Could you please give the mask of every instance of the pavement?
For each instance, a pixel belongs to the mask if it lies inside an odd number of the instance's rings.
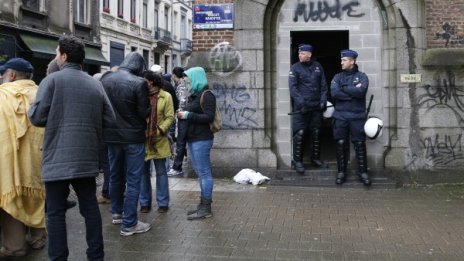
[[[169,177],[171,200],[169,211],[164,214],[157,213],[156,207],[148,214],[140,214],[139,219],[152,223],[152,229],[147,233],[126,237],[119,236],[119,226],[111,224],[109,205],[101,205],[105,251],[105,260],[135,261],[144,260],[349,260],[464,260],[464,185],[440,185],[402,188],[324,187],[308,187],[280,186],[265,184],[258,186],[238,184],[229,179],[215,180],[213,203],[214,217],[199,221],[187,221],[186,211],[197,206],[199,194],[198,180],[192,178],[180,177]],[[69,260],[86,260],[86,246],[84,221],[76,207],[67,212],[68,243],[70,251]],[[47,260],[47,248],[31,253],[21,260]]]

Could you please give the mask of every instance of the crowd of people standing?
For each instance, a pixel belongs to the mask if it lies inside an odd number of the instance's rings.
[[[152,225],[139,220],[138,212],[150,212],[152,204],[151,172],[156,172],[156,201],[159,213],[166,213],[169,209],[168,160],[171,156],[172,133],[183,133],[180,140],[184,150],[181,155],[185,157],[187,148],[201,187],[200,202],[197,208],[186,213],[189,220],[208,218],[212,216],[211,206],[213,185],[210,154],[214,136],[208,125],[213,122],[216,103],[214,96],[210,91],[200,103],[200,97],[209,87],[204,69],[196,66],[188,70],[178,67],[173,70],[174,85],[178,87],[182,81],[182,88],[177,89],[164,79],[160,70],[147,70],[144,58],[137,52],[129,53],[119,67],[93,77],[81,70],[85,55],[85,45],[81,40],[72,36],[63,36],[58,41],[55,59],[49,65],[49,73],[38,86],[31,80],[34,69],[29,62],[21,58],[11,59],[0,67],[3,82],[0,86],[0,139],[4,145],[0,151],[2,182],[0,188],[0,222],[3,246],[0,250],[0,260],[26,255],[29,248],[40,249],[48,245],[49,260],[67,260],[69,253],[66,228],[66,212],[74,203],[68,200],[71,186],[76,193],[79,210],[85,221],[88,260],[104,260],[104,250],[101,213],[98,203],[111,203],[112,224],[120,225],[120,236],[128,236],[149,231]],[[96,178],[102,169],[105,174],[104,188],[97,200]],[[176,120],[183,126],[180,132],[175,130]],[[179,99],[182,107],[178,109]]]

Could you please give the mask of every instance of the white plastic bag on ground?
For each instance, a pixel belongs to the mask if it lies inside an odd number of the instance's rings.
[[[250,183],[254,185],[258,185],[263,183],[268,180],[270,180],[271,179],[267,177],[258,172],[255,171],[251,169],[245,168],[247,169],[243,169],[238,173],[233,178],[235,182],[242,184],[246,184]]]

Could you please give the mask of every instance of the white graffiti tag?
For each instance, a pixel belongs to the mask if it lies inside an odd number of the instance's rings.
[[[209,56],[209,62],[212,72],[220,76],[225,76],[229,75],[235,71],[241,66],[242,62],[242,58],[240,52],[238,51],[231,45],[227,42],[222,42],[215,45],[211,50]]]

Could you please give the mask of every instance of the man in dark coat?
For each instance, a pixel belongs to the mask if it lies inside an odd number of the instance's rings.
[[[40,127],[45,127],[42,162],[42,179],[45,183],[46,195],[47,223],[47,230],[49,235],[48,254],[50,260],[66,260],[69,253],[67,243],[66,226],[65,219],[67,198],[70,192],[68,185],[72,185],[78,198],[80,213],[84,216],[86,225],[87,255],[88,260],[104,260],[101,214],[96,199],[96,177],[99,173],[98,163],[99,159],[99,145],[102,139],[102,129],[115,121],[115,114],[101,83],[82,71],[82,65],[85,55],[84,43],[79,39],[74,37],[61,37],[56,50],[56,60],[60,70],[48,76],[40,82],[36,99],[29,110],[29,117],[33,125]]]
[[[319,168],[326,167],[326,164],[320,160],[320,129],[322,122],[322,112],[326,109],[327,97],[327,85],[324,71],[321,64],[311,59],[313,50],[312,46],[308,44],[299,44],[299,62],[292,65],[289,74],[289,85],[290,93],[293,103],[293,111],[296,112],[292,115],[293,145],[293,155],[292,166],[299,174],[304,174],[305,170],[304,166],[302,162],[303,156],[304,138],[309,130],[312,143],[311,160],[312,165]]]
[[[149,112],[149,105],[147,83],[141,76],[145,69],[145,60],[138,52],[132,52],[127,55],[117,71],[103,76],[101,81],[107,93],[116,114],[116,124],[104,130],[104,142],[108,144],[108,151],[110,170],[110,191],[112,220],[112,224],[121,224],[120,235],[125,236],[146,232],[151,229],[151,225],[138,220],[137,209],[140,191],[141,178],[145,170],[145,143],[146,117]],[[126,192],[124,197],[124,187]]]
[[[356,156],[358,163],[358,174],[361,181],[364,185],[369,186],[371,181],[367,173],[367,163],[364,126],[366,119],[366,95],[369,83],[367,75],[359,71],[356,62],[357,52],[350,50],[341,50],[341,64],[343,72],[336,74],[331,83],[331,91],[335,106],[333,132],[336,143],[336,151],[338,172],[336,176],[336,184],[342,185],[346,179],[346,171],[348,158],[347,151],[347,143],[351,133],[351,140],[354,145]]]

